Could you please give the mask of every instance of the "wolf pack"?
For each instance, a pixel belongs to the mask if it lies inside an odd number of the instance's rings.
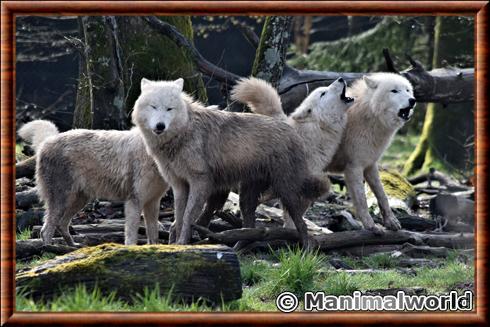
[[[232,100],[245,104],[251,111],[247,113],[237,113],[205,106],[184,92],[184,80],[162,81],[141,80],[141,93],[135,102],[132,114],[133,128],[128,131],[75,129],[61,133],[51,121],[34,120],[21,127],[18,132],[21,138],[31,143],[36,155],[36,180],[38,193],[46,208],[41,235],[44,244],[51,244],[57,229],[69,246],[77,246],[68,230],[72,217],[94,198],[125,201],[125,245],[137,244],[141,213],[144,219],[148,244],[158,244],[160,200],[171,187],[174,199],[174,221],[170,229],[169,243],[187,244],[191,242],[193,224],[208,226],[216,210],[222,209],[231,190],[238,190],[240,211],[244,227],[255,228],[255,211],[262,198],[279,198],[284,210],[284,227],[296,229],[303,247],[309,250],[317,246],[314,238],[310,236],[303,215],[315,200],[330,192],[329,172],[342,173],[357,217],[366,229],[378,235],[383,234],[386,229],[398,231],[401,227],[391,209],[379,175],[378,162],[395,134],[410,118],[416,103],[411,83],[403,76],[390,73],[373,73],[355,81],[349,87],[341,77],[328,86],[315,88],[289,116],[284,113],[278,91],[266,81],[251,77],[239,80],[230,93]],[[375,223],[368,210],[364,186],[365,180],[379,203],[383,226]]]

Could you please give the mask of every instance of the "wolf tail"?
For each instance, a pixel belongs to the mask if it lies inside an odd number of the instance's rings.
[[[330,188],[330,182],[328,176],[324,174],[324,178],[322,178],[311,176],[307,178],[304,182],[302,186],[302,195],[308,199],[314,200],[328,192]]]
[[[248,105],[253,113],[260,114],[280,119],[284,119],[287,118],[282,109],[281,100],[277,91],[271,84],[263,80],[252,77],[240,79],[231,92],[231,99]]]
[[[51,122],[46,120],[35,120],[30,122],[23,125],[18,131],[18,135],[25,141],[30,142],[36,154],[39,148],[39,147],[48,137],[53,136],[59,134],[57,127]]]

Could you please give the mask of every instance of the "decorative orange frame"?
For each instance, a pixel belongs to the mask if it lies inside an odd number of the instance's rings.
[[[110,325],[150,325],[203,323],[208,324],[290,324],[349,323],[355,324],[368,323],[446,323],[487,323],[487,239],[488,223],[486,219],[487,209],[486,195],[488,172],[487,160],[489,147],[487,130],[488,126],[487,100],[488,74],[487,64],[488,60],[488,1],[271,1],[75,1],[2,1],[1,6],[1,292],[1,324],[16,325],[24,324],[47,325],[59,324],[66,325],[97,324]],[[476,127],[476,243],[476,282],[477,306],[475,312],[467,313],[293,313],[288,314],[272,313],[129,313],[122,312],[86,313],[51,313],[15,312],[15,180],[14,175],[15,155],[15,16],[20,15],[109,15],[214,15],[218,14],[235,15],[319,15],[324,14],[347,15],[467,15],[475,17]]]

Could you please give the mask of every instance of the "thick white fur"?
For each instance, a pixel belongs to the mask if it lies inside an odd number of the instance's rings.
[[[324,171],[329,164],[339,145],[347,122],[347,110],[351,104],[343,101],[340,97],[345,84],[339,80],[333,82],[330,86],[317,88],[309,95],[302,102],[288,118],[283,111],[280,98],[275,88],[263,80],[251,77],[239,81],[232,91],[232,99],[247,104],[254,113],[270,116],[285,121],[296,130],[303,140],[307,156],[308,169],[314,174],[325,180],[329,180]],[[294,227],[293,222],[285,211],[284,219],[286,227]]]
[[[349,90],[349,95],[355,98],[354,103],[347,113],[347,125],[340,145],[328,168],[328,172],[344,172],[346,184],[353,202],[358,217],[362,220],[364,227],[377,233],[383,233],[382,227],[375,224],[369,213],[363,183],[364,178],[376,196],[383,218],[384,226],[393,230],[400,230],[400,224],[393,214],[389,206],[387,198],[380,180],[377,163],[385,150],[391,142],[393,136],[406,121],[398,116],[400,109],[412,107],[415,102],[412,85],[407,79],[399,75],[388,73],[377,73],[365,77],[355,82]],[[408,119],[412,113],[411,109]]]
[[[30,143],[36,153],[41,143],[49,137],[54,136],[60,134],[57,128],[52,122],[44,120],[34,120],[22,126],[18,131],[18,135],[24,140]]]
[[[44,244],[51,244],[53,235],[56,228],[61,232],[68,245],[76,245],[67,229],[73,216],[91,199],[125,200],[125,245],[137,244],[140,216],[143,211],[145,220],[148,243],[153,244],[158,243],[158,220],[160,199],[168,189],[168,185],[159,173],[155,163],[146,151],[140,132],[135,128],[129,131],[110,131],[77,129],[58,134],[53,131],[57,128],[49,121],[38,120],[25,124],[18,133],[28,140],[36,140],[36,175],[38,191],[47,208],[41,234]]]

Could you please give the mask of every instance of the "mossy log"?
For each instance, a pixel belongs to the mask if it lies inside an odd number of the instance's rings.
[[[416,194],[414,187],[410,184],[408,180],[399,173],[395,171],[381,169],[379,172],[380,178],[391,208],[401,209],[408,212],[408,208],[412,206],[415,200]],[[366,188],[366,195],[369,208],[373,208],[376,213],[379,211],[377,200],[366,182],[365,190]]]
[[[81,284],[90,289],[96,286],[105,294],[115,292],[119,298],[130,301],[138,294],[143,294],[145,288],[154,289],[157,285],[162,296],[170,295],[174,299],[189,300],[201,298],[216,303],[238,299],[242,294],[242,288],[239,263],[236,255],[229,247],[212,245],[187,246],[177,245],[161,245],[127,246],[115,244],[105,244],[99,246],[81,249],[66,255],[58,257],[32,269],[18,274],[16,278],[16,285],[18,289],[22,289],[36,299],[40,298],[49,299]]]

